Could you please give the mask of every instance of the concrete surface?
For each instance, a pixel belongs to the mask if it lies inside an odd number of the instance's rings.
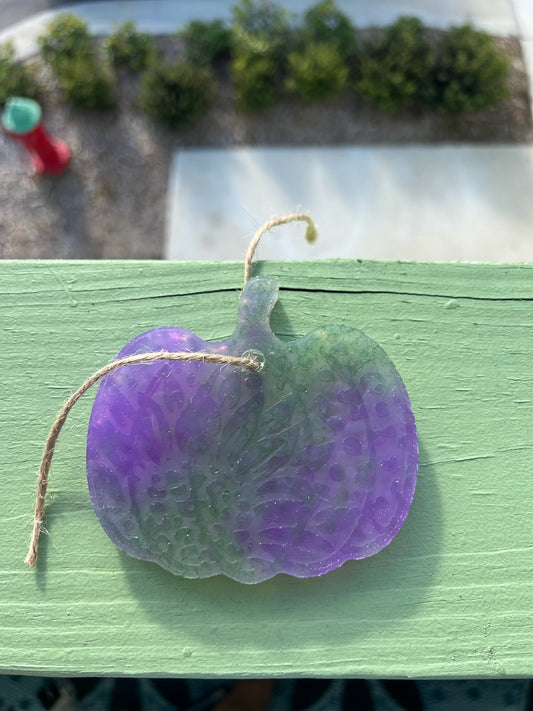
[[[318,224],[320,235],[314,246],[304,241],[304,227],[298,224],[276,229],[261,242],[258,259],[310,259],[336,257],[466,261],[533,261],[533,146],[490,146],[440,145],[436,146],[305,148],[279,149],[246,148],[179,151],[174,157],[170,178],[166,258],[183,260],[242,259],[254,230],[273,215],[301,210],[310,212]]]
[[[519,36],[525,39],[533,40],[533,4],[532,0],[512,0]]]
[[[46,10],[53,8],[58,8],[62,6],[72,4],[66,0],[0,0],[0,27],[5,28],[15,24]],[[85,0],[92,2],[98,2],[98,0]]]

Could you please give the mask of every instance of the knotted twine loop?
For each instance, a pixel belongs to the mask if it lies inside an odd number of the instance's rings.
[[[251,277],[251,273],[252,269],[251,264],[253,258],[259,242],[263,235],[274,227],[296,221],[302,221],[306,222],[308,226],[305,235],[307,242],[312,244],[316,241],[318,234],[316,226],[312,218],[308,215],[304,213],[293,213],[280,217],[275,217],[268,221],[256,232],[249,245],[245,260],[244,280],[245,284]]]
[[[109,373],[123,366],[133,364],[146,364],[157,360],[180,361],[195,361],[241,367],[253,372],[260,372],[263,367],[263,361],[251,356],[253,352],[248,352],[242,357],[238,357],[200,352],[171,352],[163,351],[144,353],[122,358],[109,363],[96,372],[66,401],[53,424],[46,441],[39,469],[36,501],[34,514],[32,535],[28,553],[25,559],[26,565],[33,566],[37,563],[40,535],[43,530],[44,512],[49,473],[57,439],[72,407],[91,387]],[[272,227],[298,220],[307,222],[308,226],[306,236],[307,242],[314,242],[317,236],[316,226],[310,216],[300,213],[296,213],[282,217],[274,218],[257,231],[252,240],[246,256],[245,267],[245,282],[249,280],[251,273],[251,262],[260,239]]]

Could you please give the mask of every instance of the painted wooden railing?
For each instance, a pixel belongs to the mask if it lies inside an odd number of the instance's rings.
[[[23,564],[30,535],[38,464],[49,428],[63,402],[89,375],[108,362],[135,334],[159,325],[182,325],[209,340],[221,340],[233,331],[243,265],[227,263],[9,261],[0,263],[0,476],[0,672],[39,674],[222,676],[465,677],[533,676],[533,265],[392,263],[340,261],[259,263],[255,270],[279,278],[282,294],[272,316],[273,330],[282,338],[299,337],[318,325],[339,322],[361,329],[382,345],[396,364],[410,392],[420,439],[420,470],[414,502],[406,523],[391,545],[373,558],[350,563],[323,577],[305,580],[279,576],[256,586],[241,585],[222,577],[191,581],[172,576],[156,566],[126,557],[108,540],[92,510],[85,480],[85,441],[93,394],[87,394],[75,407],[59,439],[52,467],[45,536],[36,569]]]

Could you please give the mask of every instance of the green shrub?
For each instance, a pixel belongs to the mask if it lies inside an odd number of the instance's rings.
[[[38,43],[44,60],[49,63],[55,72],[58,64],[64,64],[66,60],[70,60],[82,54],[89,54],[92,50],[91,40],[87,23],[77,16],[70,13],[61,13],[48,26],[46,34],[38,38]]]
[[[495,47],[490,36],[483,32],[475,30],[469,25],[453,28],[448,32],[439,47],[436,64],[433,74],[433,83],[427,99],[438,109],[447,112],[469,111],[480,110],[502,99],[507,93],[506,83],[511,65],[510,59]]]
[[[108,36],[104,42],[104,48],[108,55],[112,65],[116,67],[120,66],[124,66],[133,71],[139,71],[145,68],[155,56],[155,42],[150,34],[137,31],[135,23],[131,21],[127,21],[120,26],[115,32]]]
[[[74,58],[62,62],[57,73],[60,86],[64,97],[73,103],[84,108],[95,109],[107,109],[113,107],[115,102],[111,78],[103,65],[97,62],[92,54],[81,54]]]
[[[237,25],[241,30],[247,34],[256,35],[271,35],[285,32],[288,26],[288,14],[286,10],[269,0],[242,0],[232,8],[234,25]]]
[[[232,36],[232,49],[235,56],[242,56],[243,54],[260,55],[271,57],[282,62],[286,54],[286,49],[289,32],[289,15],[287,11],[274,3],[267,0],[240,0],[240,3],[232,8],[233,17]]]
[[[187,59],[194,64],[199,65],[208,65],[221,56],[229,53],[231,46],[232,37],[231,30],[220,20],[215,20],[211,22],[191,21],[177,36],[183,40],[185,45],[185,55]]]
[[[236,97],[238,105],[243,109],[253,111],[266,109],[273,104],[278,93],[278,88],[282,83],[282,74],[286,60],[289,31],[289,12],[269,0],[240,0],[239,4],[233,7],[232,46],[232,64],[231,68],[233,79],[236,85]]]
[[[0,104],[5,103],[6,99],[11,96],[15,96],[26,97],[35,99],[37,97],[39,90],[36,80],[31,71],[25,64],[16,61],[14,48],[12,42],[8,42],[0,45]]]
[[[313,42],[331,44],[335,45],[344,59],[356,52],[356,39],[355,28],[349,17],[339,10],[333,0],[323,0],[306,11],[304,18],[302,35],[306,42]]]
[[[51,67],[58,80],[64,98],[81,107],[93,109],[106,109],[112,107],[115,103],[113,92],[112,79],[107,68],[95,51],[89,33],[87,23],[72,13],[64,13],[57,16],[49,25],[46,34],[37,39],[43,58]]]
[[[314,100],[322,99],[343,89],[347,83],[348,75],[348,69],[344,62],[339,49],[333,44],[312,42],[302,51],[290,53],[288,57],[288,64],[286,86],[289,91],[299,94],[303,99]]]
[[[363,96],[375,100],[380,107],[388,111],[393,112],[424,97],[430,84],[434,61],[432,50],[428,42],[424,39],[422,22],[415,17],[402,17],[385,30],[381,41],[360,57],[360,76],[356,83],[356,90]]]
[[[150,66],[142,77],[139,104],[147,113],[162,124],[172,129],[196,120],[205,113],[215,93],[216,83],[210,69],[205,67],[197,67],[183,60],[176,64],[163,64]]]
[[[243,109],[249,111],[263,110],[273,105],[277,96],[279,83],[279,74],[276,61],[270,57],[258,54],[249,53],[236,57],[232,66],[232,74],[236,87],[236,96],[237,104]]]

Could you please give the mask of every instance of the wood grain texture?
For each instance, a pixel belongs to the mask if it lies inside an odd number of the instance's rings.
[[[0,373],[0,470],[3,487],[0,510],[0,671],[33,674],[191,676],[474,677],[533,676],[533,265],[427,264],[345,261],[260,263],[255,270],[278,277],[282,291],[271,322],[279,337],[298,337],[317,326],[337,322],[361,329],[385,348],[399,370],[410,393],[419,433],[421,453],[419,479],[413,506],[404,528],[388,548],[370,559],[350,563],[321,578],[302,580],[279,576],[256,586],[244,586],[222,577],[193,581],[176,578],[154,565],[129,558],[109,542],[91,508],[85,477],[85,442],[93,394],[77,403],[60,437],[52,466],[46,535],[37,570],[22,565],[30,535],[37,469],[48,429],[65,399],[90,375],[107,362],[136,334],[159,325],[182,325],[211,341],[226,338],[233,330],[242,275],[241,263],[95,262],[14,261],[0,263],[0,329],[3,361]]]

